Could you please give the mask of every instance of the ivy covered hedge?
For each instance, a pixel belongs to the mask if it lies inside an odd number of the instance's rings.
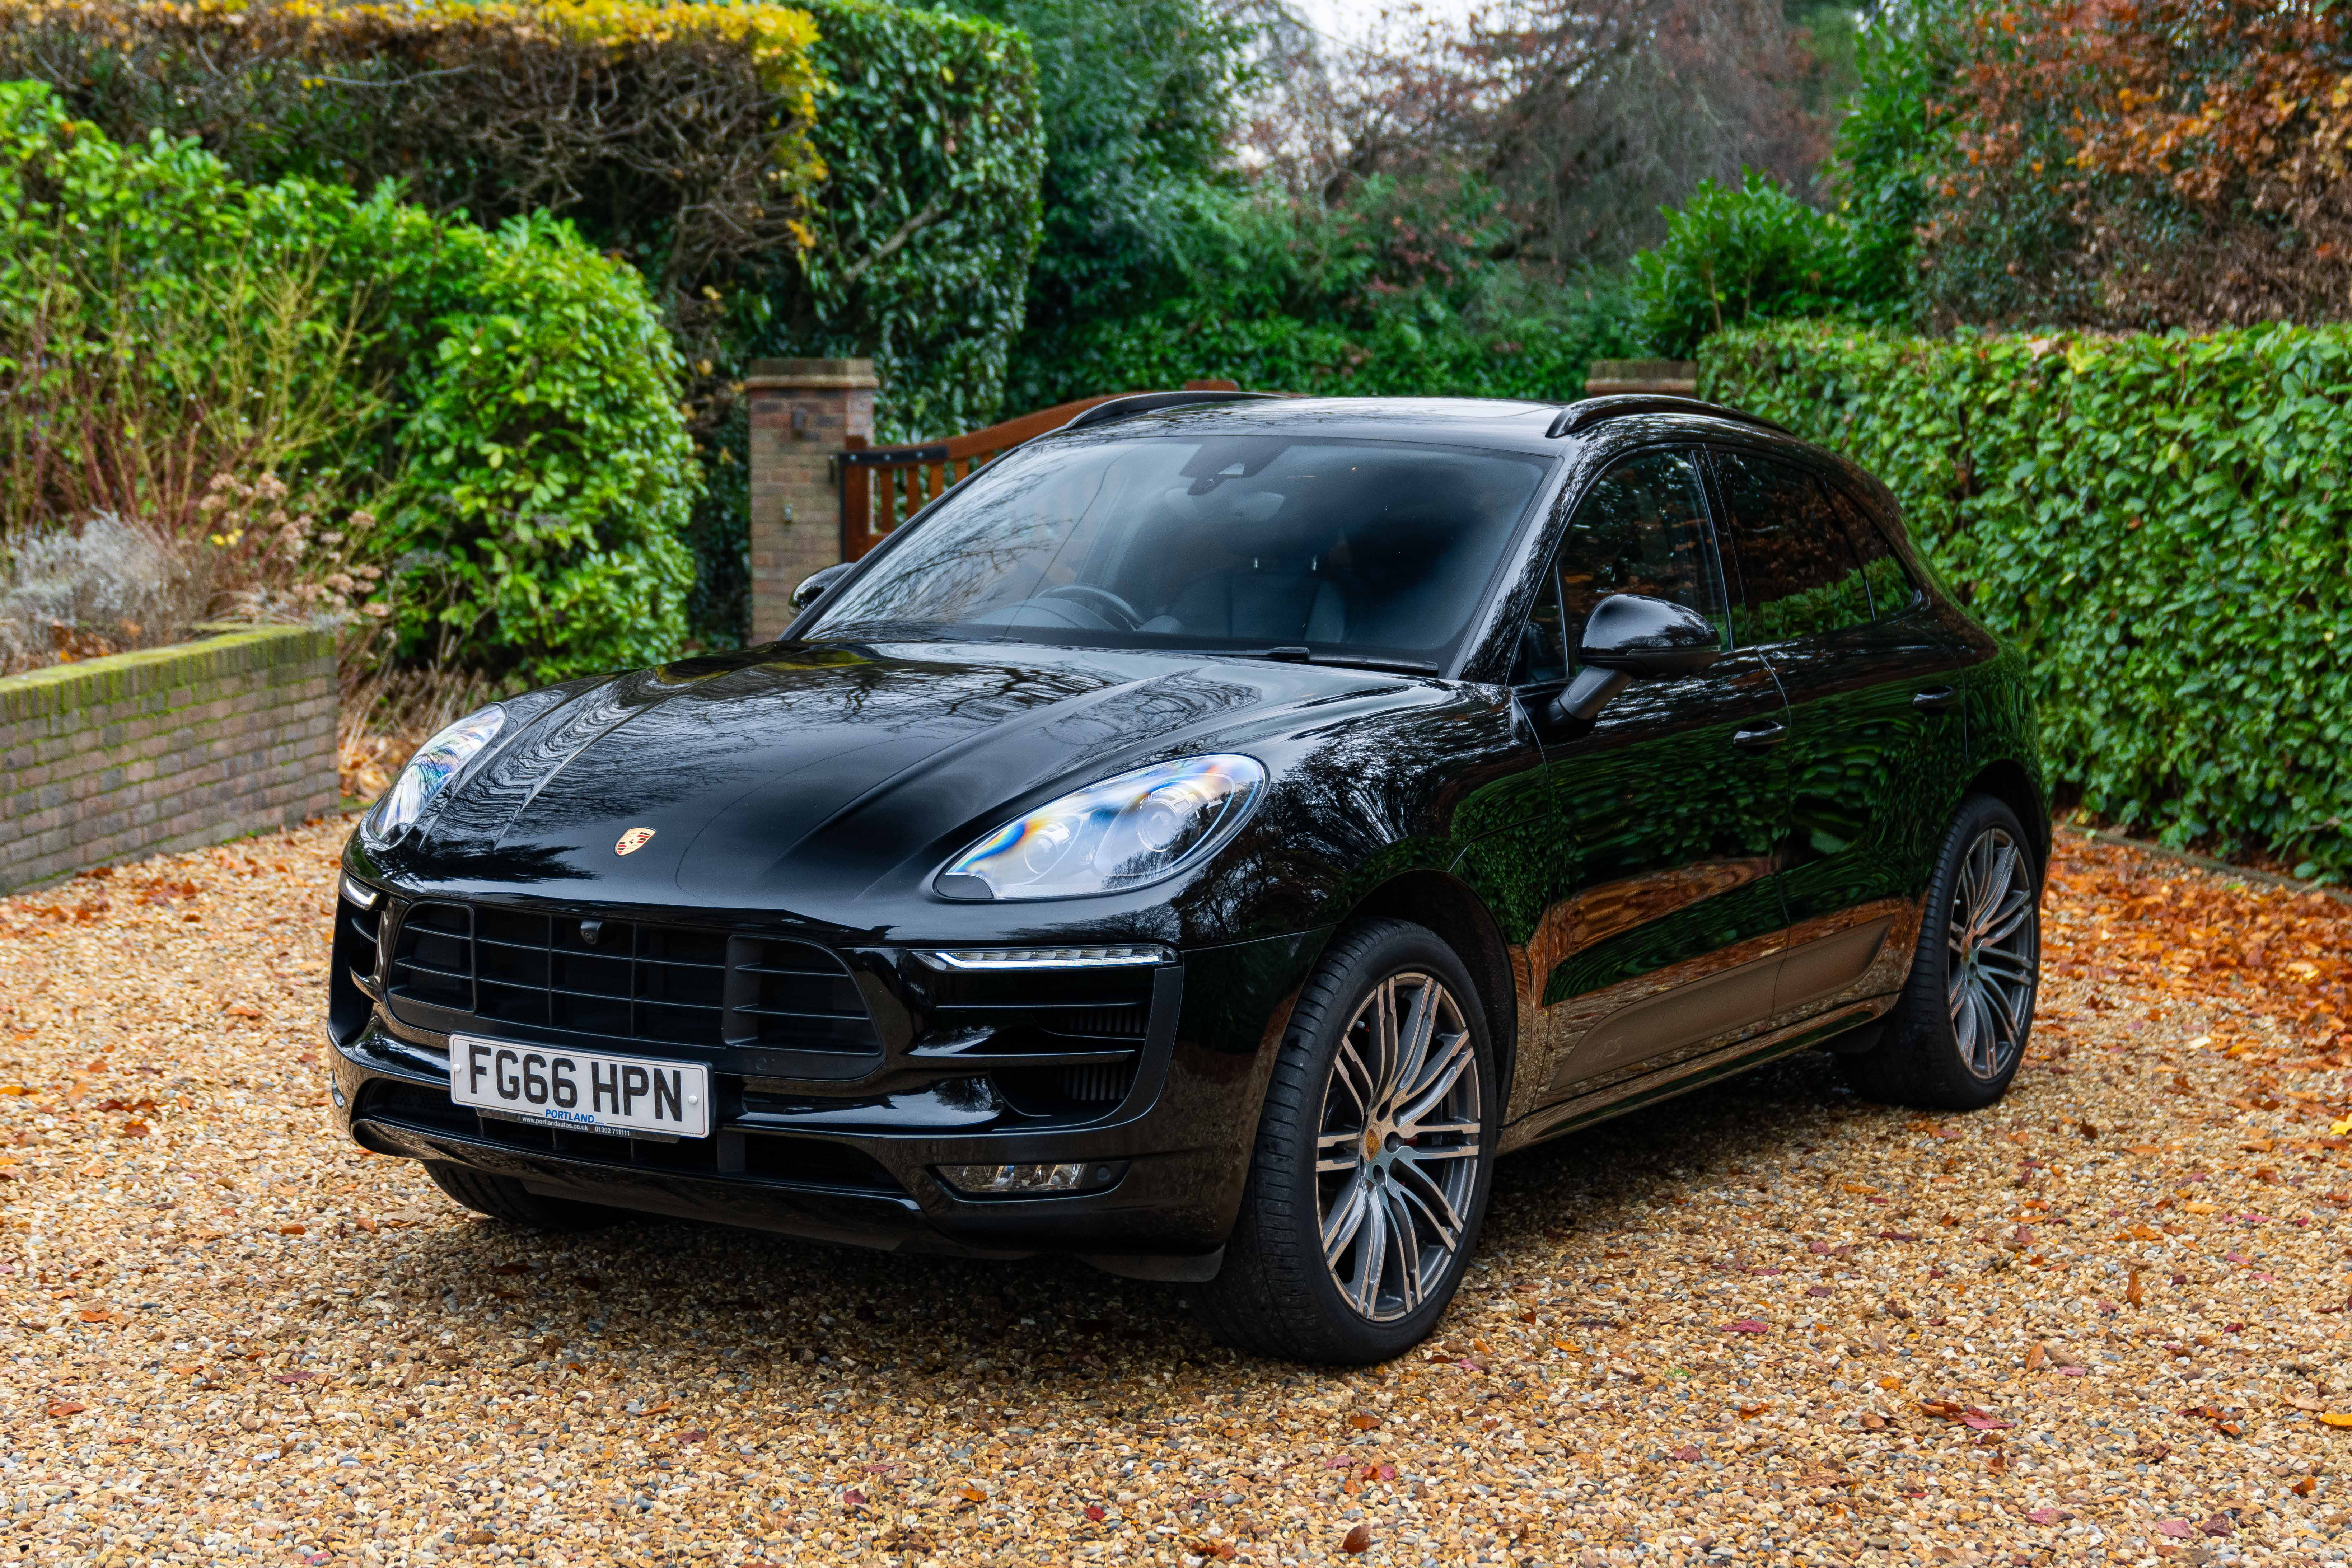
[[[1963,335],[1939,340],[1880,334],[1810,321],[1718,333],[1701,347],[1701,391],[1845,452],[1895,489],[1916,537],[1979,617],[2023,647],[2042,684],[2042,735],[2056,776],[2077,786],[2088,810],[2167,839],[2265,844],[2311,875],[2352,873],[2352,326],[2266,327],[2196,336]]]
[[[1023,35],[990,22],[860,0],[806,0],[818,31],[812,58],[829,85],[820,97],[812,142],[826,171],[809,219],[814,239],[804,258],[772,258],[737,343],[745,356],[872,356],[882,384],[876,418],[882,439],[944,435],[986,424],[999,415],[1008,353],[1023,321],[1027,275],[1038,245],[1044,149],[1034,62]]]

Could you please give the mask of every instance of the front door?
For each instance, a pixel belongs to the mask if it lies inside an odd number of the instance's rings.
[[[1710,454],[1731,547],[1735,633],[1772,668],[1789,701],[1791,739],[1786,750],[1791,810],[1777,858],[1791,929],[1774,1008],[1777,1023],[1789,1023],[1899,987],[1915,947],[1919,905],[1937,847],[1937,826],[1916,803],[1947,793],[1965,754],[1951,668],[1958,660],[1885,539],[1853,498],[1810,468],[1752,453],[1718,449]]]
[[[1723,1047],[1762,1026],[1770,1013],[1786,917],[1772,874],[1774,844],[1784,833],[1786,708],[1769,666],[1752,652],[1736,649],[1694,677],[1633,682],[1587,727],[1546,735],[1547,769],[1575,868],[1569,954],[1549,973],[1545,992],[1552,1095],[1592,1093]],[[1577,505],[1554,563],[1570,648],[1592,607],[1612,593],[1634,593],[1682,604],[1709,616],[1730,642],[1723,581],[1697,464],[1690,452],[1663,449],[1635,455],[1611,468]]]

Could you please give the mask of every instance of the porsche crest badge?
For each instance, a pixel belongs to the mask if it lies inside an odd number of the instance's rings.
[[[626,856],[640,848],[655,837],[656,830],[646,827],[636,827],[628,830],[622,835],[615,845],[615,853],[621,856]]]

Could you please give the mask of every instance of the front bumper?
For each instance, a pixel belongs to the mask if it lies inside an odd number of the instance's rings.
[[[394,950],[411,899],[394,893],[374,912],[339,906],[330,1022],[337,1118],[354,1141],[376,1153],[462,1164],[518,1180],[541,1194],[885,1249],[1002,1258],[1051,1252],[1082,1255],[1117,1272],[1162,1279],[1209,1278],[1238,1209],[1267,1078],[1293,997],[1325,934],[1310,932],[1188,952],[1150,973],[1134,1053],[1094,1103],[1055,1099],[1050,1085],[1088,1067],[1053,1066],[1049,1056],[1000,1054],[1023,1039],[1016,1026],[996,1036],[958,1026],[982,1006],[1018,1025],[1016,1002],[943,1002],[909,952],[817,940],[840,957],[865,997],[877,1041],[872,1058],[792,1056],[734,1045],[662,1049],[548,1028],[454,1018],[402,993]],[[448,1098],[448,1028],[585,1048],[665,1054],[709,1065],[716,1099],[713,1136],[674,1142],[566,1131],[485,1117]],[[940,1178],[940,1166],[1082,1163],[1106,1177],[1095,1190],[1034,1197],[969,1197]],[[703,911],[584,910],[511,903],[556,923],[581,919],[710,921]]]

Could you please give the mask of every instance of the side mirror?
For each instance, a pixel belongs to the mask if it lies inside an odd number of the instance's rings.
[[[855,563],[842,563],[818,570],[803,580],[794,589],[789,599],[790,607],[796,613],[804,611],[818,601],[853,569]]]
[[[1579,672],[1550,706],[1554,721],[1591,723],[1626,685],[1635,679],[1668,679],[1702,672],[1720,658],[1720,638],[1715,627],[1703,616],[1684,606],[1643,595],[1612,595],[1603,599],[1588,616],[1578,652]]]
[[[1720,657],[1721,644],[1717,630],[1706,617],[1685,606],[1642,595],[1611,595],[1591,610],[1584,627],[1577,658],[1581,664],[1621,672],[1638,679],[1664,679],[1696,674],[1710,667]]]

